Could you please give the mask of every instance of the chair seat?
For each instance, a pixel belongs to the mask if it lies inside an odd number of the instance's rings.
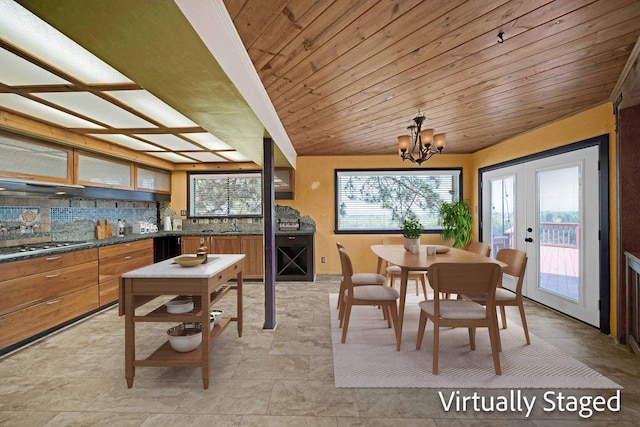
[[[399,292],[392,288],[384,286],[370,285],[364,285],[364,286],[353,287],[354,298],[364,300],[390,300],[399,298]]]
[[[472,301],[452,300],[440,300],[440,318],[445,319],[462,319],[466,320],[481,319],[485,319],[487,315],[485,307]],[[428,314],[433,315],[434,313],[434,300],[427,300],[419,303],[420,308]]]
[[[383,285],[386,283],[386,279],[383,275],[375,273],[356,273],[352,275],[352,282],[354,286],[369,285]]]
[[[386,270],[388,274],[399,275],[401,274],[401,269],[399,266],[393,265],[388,267],[387,268]],[[409,271],[409,275],[417,274],[419,275],[428,273],[426,271],[422,271],[418,270],[419,271]]]
[[[503,301],[516,301],[516,294],[513,292],[504,288],[496,288],[496,302]],[[480,294],[466,294],[462,296],[465,299],[469,299],[475,301],[486,301],[486,295]]]

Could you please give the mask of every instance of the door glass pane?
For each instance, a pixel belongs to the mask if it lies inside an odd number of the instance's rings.
[[[515,176],[510,176],[502,179],[491,180],[491,199],[492,203],[491,210],[491,239],[492,249],[491,254],[494,258],[499,250],[505,248],[515,248],[515,225]]]
[[[580,212],[580,169],[577,165],[563,168],[538,172],[539,241],[539,287],[563,297],[576,301],[580,300],[579,254]]]

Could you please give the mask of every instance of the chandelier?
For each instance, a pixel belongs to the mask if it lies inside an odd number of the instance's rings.
[[[444,149],[446,142],[444,133],[434,135],[434,129],[421,129],[423,123],[426,117],[419,113],[413,120],[415,123],[407,127],[411,135],[403,135],[398,137],[399,152],[403,161],[408,160],[419,165],[428,160],[436,153],[440,154]]]

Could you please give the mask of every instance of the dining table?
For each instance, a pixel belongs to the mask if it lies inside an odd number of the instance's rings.
[[[371,246],[371,249],[378,258],[377,271],[381,275],[384,260],[390,264],[398,266],[401,270],[401,277],[398,319],[398,325],[400,337],[402,336],[402,331],[409,272],[412,271],[427,271],[432,264],[443,262],[450,263],[496,263],[502,268],[507,267],[507,264],[489,257],[458,248],[440,245],[420,245],[419,250],[415,253],[406,250],[402,244],[377,244]],[[435,246],[436,253],[427,255],[427,246]]]

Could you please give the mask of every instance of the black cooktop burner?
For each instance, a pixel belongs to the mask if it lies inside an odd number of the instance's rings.
[[[36,253],[50,251],[61,248],[87,245],[89,242],[81,241],[69,241],[67,242],[47,242],[0,248],[0,257],[7,257],[13,255],[27,253]]]

